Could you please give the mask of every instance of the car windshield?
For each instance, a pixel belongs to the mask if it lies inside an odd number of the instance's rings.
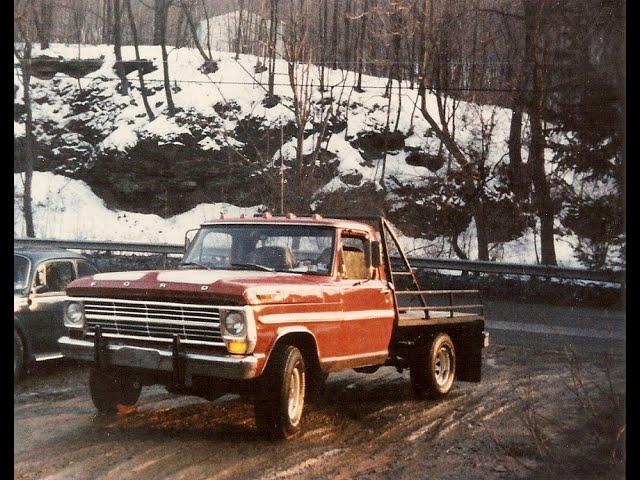
[[[334,229],[327,227],[321,227],[290,225],[264,225],[249,224],[245,225],[218,225],[203,227],[196,235],[182,262],[183,268],[231,269],[286,272],[321,275],[330,275],[333,259]]]
[[[29,270],[30,263],[28,259],[22,256],[18,255],[14,255],[14,290],[20,290],[26,288],[28,280]]]

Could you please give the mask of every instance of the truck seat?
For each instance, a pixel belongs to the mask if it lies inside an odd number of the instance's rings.
[[[293,268],[295,262],[291,251],[288,247],[272,246],[268,246],[266,247],[258,247],[247,255],[246,262],[262,265],[279,270]]]

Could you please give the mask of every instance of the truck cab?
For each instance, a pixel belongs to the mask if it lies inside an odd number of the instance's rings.
[[[265,436],[289,439],[301,430],[305,400],[320,396],[327,374],[350,368],[367,374],[382,366],[410,369],[413,389],[419,398],[447,395],[455,379],[480,381],[481,350],[487,339],[482,312],[457,311],[482,308],[481,304],[453,305],[454,291],[422,291],[392,228],[384,218],[348,219],[265,215],[259,218],[221,219],[203,224],[187,244],[180,268],[176,270],[119,272],[98,274],[75,281],[68,286],[65,319],[68,334],[58,340],[64,355],[90,363],[90,391],[95,407],[102,412],[115,412],[117,404],[132,405],[138,400],[142,385],[164,384],[169,391],[214,399],[230,391],[253,398],[257,427]],[[449,304],[427,301],[428,295],[451,300]],[[395,260],[389,252],[401,254]]]

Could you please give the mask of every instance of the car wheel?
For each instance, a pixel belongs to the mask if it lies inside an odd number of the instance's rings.
[[[25,355],[25,351],[24,344],[22,338],[18,332],[14,328],[14,382],[18,381],[23,372],[24,363]]]
[[[306,384],[305,367],[304,359],[299,349],[289,344],[275,349],[263,374],[254,402],[256,425],[263,436],[270,439],[288,439],[300,433],[305,399]]]
[[[129,375],[113,375],[103,371],[95,367],[91,367],[89,374],[89,384],[90,394],[93,404],[99,412],[105,414],[117,412],[117,405],[133,406],[138,400],[141,393],[141,384]]]
[[[454,345],[450,337],[444,333],[439,333],[434,338],[430,345],[425,348],[421,348],[418,352],[410,367],[410,374],[412,387],[416,397],[421,399],[428,398],[439,398],[445,396],[451,390],[455,378],[456,360]]]

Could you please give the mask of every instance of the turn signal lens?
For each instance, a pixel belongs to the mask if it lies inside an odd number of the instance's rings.
[[[229,353],[236,354],[242,354],[246,353],[247,349],[247,344],[244,342],[232,340],[227,342],[227,349]]]

